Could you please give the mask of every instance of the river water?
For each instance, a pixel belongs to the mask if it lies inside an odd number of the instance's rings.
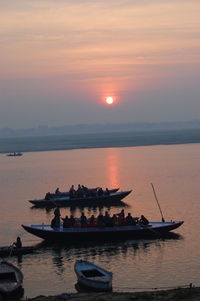
[[[4,154],[0,154],[0,245],[9,245],[20,235],[24,245],[32,245],[39,244],[39,248],[35,253],[24,255],[20,257],[10,257],[9,260],[20,268],[24,275],[24,296],[33,297],[41,294],[45,295],[75,292],[76,277],[74,271],[74,264],[77,259],[86,259],[100,265],[113,272],[113,291],[127,291],[148,289],[148,288],[177,286],[191,283],[200,286],[200,237],[199,233],[200,225],[200,144],[186,144],[184,145],[158,146],[93,149],[26,153],[21,157],[8,157]],[[124,200],[129,206],[125,207],[125,213],[131,212],[135,217],[143,214],[149,219],[155,221],[162,220],[154,197],[150,183],[153,183],[166,220],[185,220],[183,226],[176,230],[177,236],[170,239],[138,240],[131,240],[114,242],[110,241],[102,243],[78,243],[66,246],[41,244],[41,240],[25,232],[21,227],[21,223],[49,223],[53,216],[53,211],[47,211],[43,209],[32,209],[28,200],[42,197],[48,191],[54,191],[58,186],[61,191],[66,191],[73,183],[76,187],[79,183],[91,187],[99,186],[112,188],[119,187],[123,190],[133,189],[132,193]],[[85,208],[84,212],[88,216],[99,213],[99,208]],[[71,213],[69,209],[61,209],[62,216]],[[119,212],[120,208],[108,208],[110,213]],[[72,211],[75,216],[79,216],[81,212],[78,208]]]

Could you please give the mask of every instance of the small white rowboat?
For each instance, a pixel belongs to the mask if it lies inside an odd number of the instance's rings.
[[[23,280],[23,275],[21,271],[16,267],[12,264],[6,261],[1,261],[0,264],[0,293],[5,294],[10,294],[21,288],[21,287]]]
[[[112,288],[112,273],[107,271],[104,269],[90,262],[81,260],[77,260],[75,264],[74,269],[77,276],[78,282],[78,284],[92,290],[97,291],[110,291]]]

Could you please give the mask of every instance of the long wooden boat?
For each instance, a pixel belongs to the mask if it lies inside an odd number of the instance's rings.
[[[168,222],[149,222],[148,226],[146,226],[139,224],[128,226],[99,227],[98,226],[92,227],[79,227],[63,228],[62,224],[59,228],[52,228],[51,225],[21,225],[25,230],[30,233],[45,240],[66,242],[73,241],[80,241],[106,239],[117,239],[132,238],[155,237],[160,237],[173,230],[179,227],[183,224],[183,221],[170,221]]]
[[[112,288],[112,273],[88,261],[81,260],[77,260],[74,267],[75,272],[77,276],[78,282],[78,284],[92,290],[97,291],[110,291]]]
[[[19,289],[22,285],[23,279],[23,275],[22,273],[17,267],[10,263],[6,261],[1,261],[0,264],[0,293],[8,295],[13,293]]]
[[[19,248],[11,246],[2,246],[4,247],[0,247],[0,256],[9,256],[22,255],[30,253],[33,253],[36,249],[35,247],[29,246],[25,246],[21,248]]]
[[[36,207],[40,208],[57,207],[81,206],[102,205],[108,205],[108,204],[112,205],[119,204],[121,200],[131,193],[132,189],[128,191],[124,191],[111,193],[107,195],[105,194],[101,196],[95,196],[83,197],[79,198],[77,197],[71,198],[68,196],[59,196],[49,200],[41,199],[43,200],[30,200],[29,202]]]
[[[70,193],[69,191],[60,191],[56,193],[47,193],[44,199],[40,199],[42,200],[53,199],[61,197],[67,197],[71,194]],[[96,188],[88,188],[88,195],[96,194],[96,193],[98,189],[98,187]],[[118,191],[120,189],[118,188],[114,188],[112,189],[108,189],[109,194],[110,193],[114,193]],[[105,190],[102,192],[105,193]]]

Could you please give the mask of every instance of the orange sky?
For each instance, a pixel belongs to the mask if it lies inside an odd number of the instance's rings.
[[[23,105],[33,107],[35,112],[41,108],[33,103],[36,97],[40,99],[44,107],[48,102],[49,94],[54,96],[61,105],[66,101],[66,113],[70,109],[75,113],[77,104],[73,109],[73,102],[85,101],[85,105],[100,103],[104,95],[115,95],[121,103],[131,103],[135,94],[141,98],[140,92],[147,93],[153,101],[154,95],[149,94],[152,90],[159,89],[159,97],[161,98],[166,89],[180,86],[181,82],[187,82],[192,91],[194,82],[190,77],[199,78],[200,46],[200,2],[195,0],[187,1],[144,0],[120,1],[69,1],[33,0],[27,1],[9,0],[0,4],[0,88],[3,88],[3,96],[0,103],[4,112],[9,109],[8,102]],[[58,119],[54,120],[50,113],[49,119],[52,124],[59,124]],[[42,122],[42,110],[41,115],[34,125]],[[143,113],[141,117],[142,122],[147,116]],[[191,114],[187,119],[199,117]],[[20,122],[15,121],[13,125],[20,126]],[[26,83],[27,91],[23,89],[25,81]],[[83,122],[89,120],[86,115]],[[66,123],[65,120],[60,120],[61,124]],[[192,83],[188,82],[187,77],[189,77]],[[79,116],[78,111],[73,117]],[[97,115],[94,108],[93,114]],[[145,102],[143,97],[141,103]],[[196,95],[194,102],[196,105]],[[53,98],[50,103],[54,103]]]

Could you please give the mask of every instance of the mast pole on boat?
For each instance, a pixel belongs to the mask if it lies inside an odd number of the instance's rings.
[[[153,190],[154,196],[156,200],[160,213],[162,218],[162,222],[166,222],[165,221],[161,208],[157,197],[156,194],[153,184],[151,183],[152,188]]]

